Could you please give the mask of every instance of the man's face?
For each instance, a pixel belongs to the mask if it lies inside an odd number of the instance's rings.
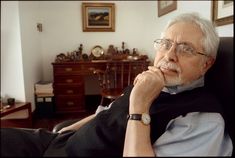
[[[177,45],[176,43],[185,43],[190,45],[198,52],[203,52],[203,48],[201,44],[201,41],[203,37],[203,34],[199,27],[191,23],[180,22],[175,24],[169,27],[165,33],[164,38],[173,41],[174,43],[169,50],[165,51],[158,50],[155,57],[154,66],[158,67],[162,72],[164,76],[166,86],[170,86],[183,85],[188,84],[197,79],[205,73],[213,63],[211,58],[203,55],[197,54],[190,56],[181,56],[176,53],[176,49]]]

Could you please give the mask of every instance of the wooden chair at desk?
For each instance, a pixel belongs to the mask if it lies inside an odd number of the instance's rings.
[[[98,78],[101,90],[100,94],[101,96],[101,100],[100,105],[106,106],[107,104],[104,105],[104,99],[109,99],[109,103],[117,98],[122,95],[124,89],[128,86],[132,84],[136,75],[147,69],[148,64],[147,66],[146,62],[127,62],[114,61],[110,62],[107,62],[105,70],[97,69],[93,69],[93,73],[98,75]]]

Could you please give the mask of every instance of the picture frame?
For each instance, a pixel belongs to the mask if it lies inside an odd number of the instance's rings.
[[[233,23],[233,1],[225,0],[221,1],[212,1],[212,20],[215,24],[216,26],[220,26]]]
[[[164,0],[159,0],[158,3],[158,17],[159,17],[168,13],[177,9],[177,1],[175,0],[166,0],[168,1]]]
[[[115,30],[115,4],[113,3],[82,3],[82,13],[83,31],[86,32],[114,32]]]

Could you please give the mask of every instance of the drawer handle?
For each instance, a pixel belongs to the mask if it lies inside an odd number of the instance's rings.
[[[91,67],[87,70],[92,71],[96,70],[95,69],[94,67]]]
[[[72,68],[65,68],[65,71],[69,72],[72,71]]]
[[[67,79],[66,82],[68,83],[72,83],[73,81],[73,79]]]
[[[69,106],[73,106],[74,104],[74,102],[67,102],[68,107]]]
[[[68,94],[72,94],[73,92],[73,90],[68,90],[66,91]]]

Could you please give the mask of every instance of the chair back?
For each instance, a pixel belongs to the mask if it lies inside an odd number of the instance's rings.
[[[130,63],[120,62],[108,62],[106,66],[106,69],[103,78],[106,83],[106,87],[103,87],[109,89],[114,88],[118,88],[122,89],[128,86],[133,83],[134,79],[137,75],[138,74],[147,69],[142,65],[139,65],[134,63],[128,62]]]
[[[205,76],[205,86],[213,93],[214,93],[221,103],[222,104],[225,115],[225,119],[227,127],[228,130],[233,141],[234,143],[234,134],[235,132],[234,127],[235,123],[234,118],[235,120],[234,114],[235,116],[234,109],[234,78],[233,53],[234,55],[233,48],[233,37],[221,37],[216,60],[215,64],[208,71]]]
[[[98,75],[98,78],[101,90],[101,96],[105,98],[112,99],[110,100],[115,99],[120,96],[125,88],[126,87],[133,83],[134,80],[137,75],[143,71],[147,69],[149,62],[145,61],[107,61],[105,70],[97,69],[96,68],[93,72]]]

